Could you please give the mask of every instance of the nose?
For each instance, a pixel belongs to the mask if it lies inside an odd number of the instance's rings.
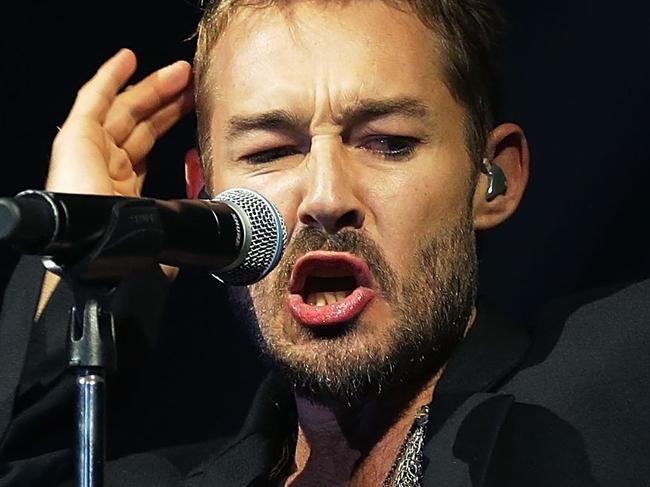
[[[303,225],[320,229],[328,233],[335,233],[345,228],[358,229],[362,227],[365,217],[365,210],[358,196],[359,182],[353,169],[353,162],[346,159],[345,150],[330,141],[320,144],[314,141],[306,164],[305,185],[304,196],[298,208],[298,220]]]

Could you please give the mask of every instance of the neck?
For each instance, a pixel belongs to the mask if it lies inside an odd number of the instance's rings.
[[[295,456],[295,471],[287,481],[287,485],[332,485],[372,486],[381,485],[392,465],[419,409],[431,401],[435,387],[441,374],[442,368],[435,376],[409,391],[401,390],[399,395],[386,395],[355,407],[340,407],[320,405],[300,396],[296,396],[299,425]]]

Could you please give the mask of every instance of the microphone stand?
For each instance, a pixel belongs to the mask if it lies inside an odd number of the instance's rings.
[[[81,487],[99,487],[103,486],[105,452],[106,382],[106,374],[112,372],[116,366],[116,354],[114,320],[110,306],[100,304],[112,294],[112,290],[104,291],[98,289],[88,293],[89,297],[83,306],[81,319],[78,315],[76,305],[71,308],[69,334],[69,367],[76,377],[77,412],[76,419],[75,454],[77,478],[77,484]]]
[[[77,408],[75,446],[75,467],[78,487],[102,487],[104,483],[106,408],[106,376],[116,369],[116,346],[114,321],[112,307],[115,291],[128,275],[156,264],[162,245],[164,236],[158,212],[151,201],[144,199],[119,202],[113,207],[110,220],[97,244],[80,257],[70,258],[65,262],[56,261],[56,256],[42,259],[47,269],[62,276],[72,289],[74,297],[74,304],[71,309],[69,323],[69,368],[76,377]]]

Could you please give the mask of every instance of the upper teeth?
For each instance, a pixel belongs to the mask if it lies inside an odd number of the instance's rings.
[[[349,293],[345,291],[338,291],[336,292],[320,292],[310,293],[307,297],[307,304],[319,306],[323,306],[333,304],[346,298]]]

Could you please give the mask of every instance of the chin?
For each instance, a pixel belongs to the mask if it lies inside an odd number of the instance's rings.
[[[414,363],[404,364],[400,354],[399,345],[402,341],[394,331],[398,329],[394,322],[367,318],[363,316],[351,321],[325,327],[306,327],[287,316],[287,321],[276,322],[261,331],[265,353],[288,378],[299,394],[319,403],[350,405],[355,404],[389,391],[396,370],[413,370]]]

